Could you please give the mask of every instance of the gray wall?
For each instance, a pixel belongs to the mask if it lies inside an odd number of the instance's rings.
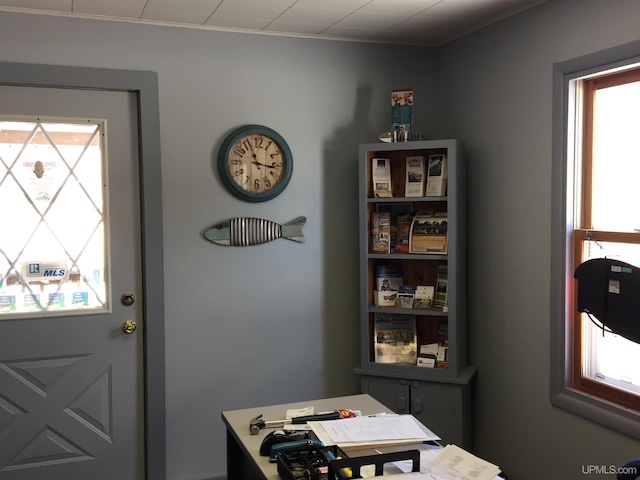
[[[479,367],[474,400],[477,453],[503,466],[514,479],[580,478],[582,465],[619,463],[638,453],[637,442],[549,405],[549,301],[552,63],[640,38],[640,5],[638,1],[552,0],[544,4],[437,49],[413,48],[287,38],[0,13],[0,61],[154,70],[159,73],[164,197],[166,297],[167,459],[169,480],[192,480],[225,475],[224,430],[219,413],[224,410],[358,392],[358,382],[351,370],[357,364],[357,144],[372,141],[388,127],[390,89],[411,86],[416,90],[416,124],[440,138],[455,137],[467,142],[469,165],[469,292],[470,362]],[[213,156],[226,132],[243,123],[266,123],[287,138],[297,162],[288,190],[270,203],[251,205],[236,200],[224,191],[213,169]],[[280,240],[259,247],[226,249],[201,240],[202,229],[230,216],[258,216],[283,223],[299,215],[308,216],[303,246]]]
[[[470,361],[479,368],[474,403],[475,427],[474,444],[478,453],[499,463],[507,473],[520,480],[584,478],[581,467],[591,465],[617,465],[640,455],[639,442],[549,404],[550,323],[562,320],[550,317],[550,288],[552,64],[639,39],[640,11],[639,1],[551,0],[517,16],[439,48],[437,53],[444,109],[447,113],[439,134],[465,139],[468,147],[468,244]],[[614,478],[592,474],[591,478]]]

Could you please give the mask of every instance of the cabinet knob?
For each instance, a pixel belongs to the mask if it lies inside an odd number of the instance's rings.
[[[421,413],[422,411],[422,407],[421,400],[419,399],[414,399],[413,404],[413,412],[417,413]]]
[[[406,399],[403,397],[398,397],[397,401],[398,409],[398,413],[404,412],[406,409]]]

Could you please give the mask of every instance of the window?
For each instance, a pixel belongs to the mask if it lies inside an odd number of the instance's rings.
[[[640,349],[640,345],[610,331],[597,320],[577,311],[577,283],[572,274],[581,263],[594,258],[612,258],[640,267],[640,191],[636,182],[640,175],[640,89],[639,45],[630,45],[556,65],[554,84],[555,100],[563,99],[555,106],[554,119],[553,242],[551,295],[552,375],[551,395],[553,403],[640,438]],[[630,50],[635,51],[635,58],[598,62]]]
[[[640,69],[635,69],[577,80],[576,97],[577,112],[582,112],[582,121],[574,131],[577,143],[583,145],[576,152],[574,175],[575,191],[572,204],[576,212],[573,233],[573,271],[585,260],[602,257],[615,258],[640,268],[640,218],[636,206],[640,204],[640,191],[637,187],[637,180],[640,176],[640,139],[636,133],[640,125]],[[640,362],[628,360],[640,358],[640,345],[611,332],[603,325],[573,307],[573,388],[640,412]]]
[[[103,125],[101,121],[94,121],[65,119],[64,121],[1,117],[0,122],[0,211],[3,221],[3,230],[0,234],[0,320],[18,315],[40,317],[49,313],[99,313],[107,309],[105,226],[104,197],[105,192],[104,171]]]

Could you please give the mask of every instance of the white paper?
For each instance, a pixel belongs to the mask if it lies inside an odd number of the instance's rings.
[[[373,186],[374,197],[392,197],[391,175],[390,164],[390,160],[382,158],[372,158],[372,166],[371,173]]]
[[[296,409],[288,409],[286,412],[286,419],[289,420],[296,417],[303,416],[313,415],[314,413],[314,407],[312,406],[307,406],[309,407],[305,407]]]
[[[405,197],[420,197],[424,196],[425,176],[425,156],[410,156],[406,158],[406,174]]]
[[[380,442],[413,439],[420,441],[425,441],[439,438],[431,432],[425,429],[412,415],[397,415],[399,416],[371,417],[360,417],[319,422],[331,440],[336,444],[343,444],[351,442],[363,443]]]
[[[426,472],[437,475],[435,478],[441,478],[449,480],[493,480],[500,472],[499,467],[471,454],[465,450],[454,445],[447,445],[426,466]]]

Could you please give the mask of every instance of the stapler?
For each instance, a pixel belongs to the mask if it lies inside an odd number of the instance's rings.
[[[269,462],[273,463],[277,462],[278,454],[300,454],[300,452],[308,452],[314,450],[314,449],[323,447],[323,443],[317,439],[308,439],[288,442],[276,444],[271,447]]]
[[[305,440],[309,438],[308,432],[304,431],[300,431],[286,432],[282,430],[276,430],[266,435],[261,444],[260,449],[260,455],[265,456],[269,456],[271,453],[272,446],[282,443]]]

